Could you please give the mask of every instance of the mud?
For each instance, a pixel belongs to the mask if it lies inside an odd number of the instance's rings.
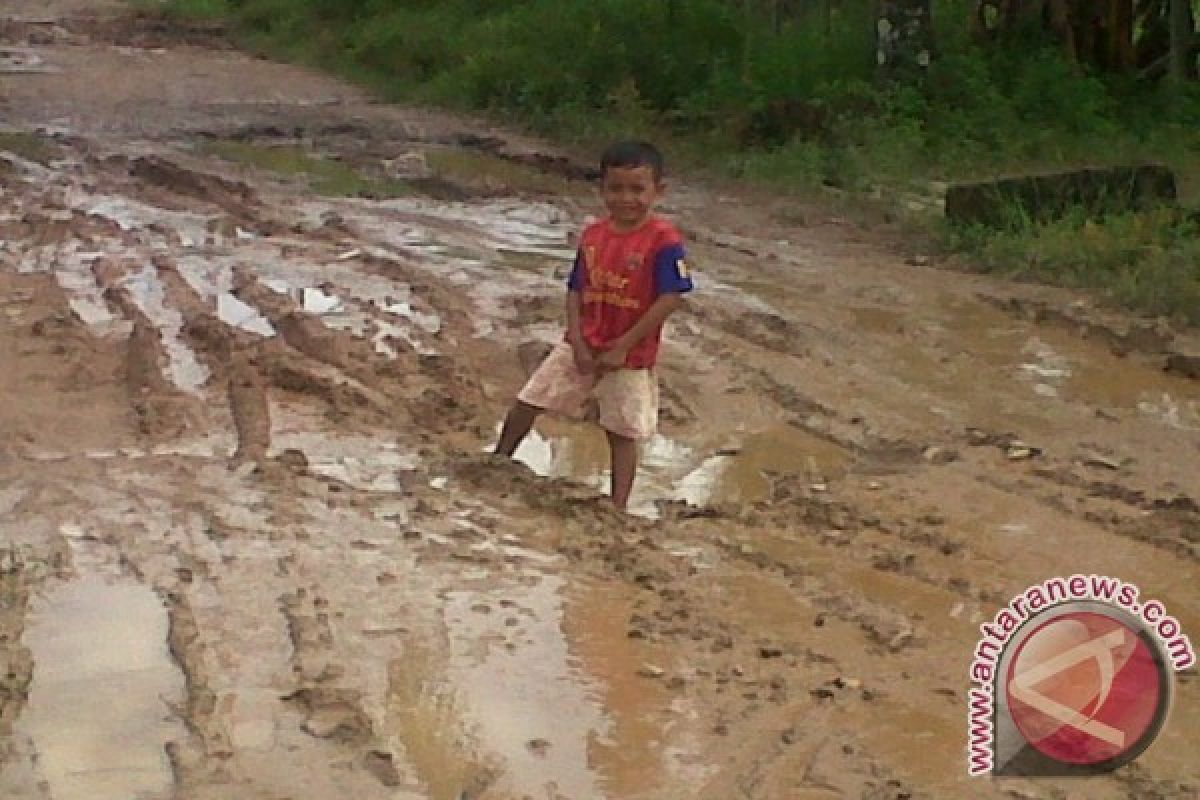
[[[1068,572],[1118,574],[1164,602],[1188,632],[1200,630],[1195,580],[1200,392],[1188,365],[1200,342],[1193,332],[1097,311],[1086,297],[908,264],[885,244],[816,208],[678,181],[665,209],[687,230],[701,292],[671,324],[659,371],[664,393],[659,435],[647,445],[629,516],[607,504],[604,436],[589,426],[545,418],[512,462],[487,455],[514,392],[561,332],[562,290],[577,228],[597,210],[586,160],[472,119],[380,104],[327,77],[238,54],[212,28],[183,28],[108,6],[60,1],[38,11],[0,2],[3,38],[31,47],[59,72],[3,77],[11,134],[0,138],[0,367],[11,380],[0,383],[0,792],[4,797],[359,798],[707,800],[809,798],[1188,798],[1200,783],[1190,735],[1198,723],[1195,676],[1181,675],[1170,725],[1137,763],[1088,783],[968,780],[964,760],[967,663],[982,621],[1026,585]],[[97,729],[122,731],[134,717],[65,726],[53,697],[61,679],[83,693],[116,686],[130,713],[153,713],[109,774],[62,755]],[[147,616],[124,655],[152,654],[154,681],[129,687],[111,676],[134,668],[96,645],[63,651],[129,617],[130,607]]]

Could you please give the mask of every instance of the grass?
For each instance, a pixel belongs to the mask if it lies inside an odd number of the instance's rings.
[[[1184,324],[1200,325],[1200,215],[1182,213],[1171,208],[1151,212],[1118,214],[1096,221],[1078,215],[1046,224],[1028,224],[1015,231],[945,230],[945,240],[953,248],[973,255],[979,268],[1019,280],[1032,280],[1075,288],[1098,289],[1116,304],[1167,317]]]
[[[650,0],[528,0],[518,3],[489,0],[166,0],[155,5],[176,16],[226,19],[246,47],[323,68],[377,90],[386,98],[478,111],[590,152],[615,136],[641,135],[663,142],[676,169],[838,203],[891,204],[892,215],[925,235],[942,231],[936,213],[924,209],[940,184],[1015,174],[1149,161],[1167,164],[1180,176],[1183,202],[1200,204],[1200,86],[1171,87],[1089,72],[1063,60],[1060,49],[1036,37],[982,49],[971,40],[966,26],[975,0],[940,0],[937,12],[939,55],[921,81],[886,85],[876,81],[872,35],[875,0],[840,0],[831,16],[801,10],[776,28],[767,16],[748,13],[755,5],[719,0],[666,3]],[[1152,314],[1179,307],[1199,286],[1191,241],[1158,219],[1142,222],[1116,217],[1085,225],[1078,219],[1002,233],[952,232],[941,235],[942,244],[978,261],[979,267],[1023,278],[1104,290],[1115,301]],[[528,181],[476,154],[436,153],[430,165],[453,181]],[[351,174],[300,160],[294,169],[343,194],[360,190]],[[532,189],[554,191],[553,181]],[[1177,311],[1195,322],[1195,312]]]

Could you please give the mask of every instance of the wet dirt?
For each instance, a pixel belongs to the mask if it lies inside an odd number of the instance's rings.
[[[965,776],[967,664],[982,622],[1026,585],[1073,571],[1119,575],[1162,601],[1188,632],[1198,631],[1200,383],[1168,365],[1172,354],[1200,352],[1194,332],[1156,339],[1145,322],[1105,314],[1078,325],[1080,295],[909,265],[882,240],[818,209],[679,180],[666,205],[688,235],[701,291],[671,324],[659,369],[664,398],[659,435],[646,446],[629,517],[605,504],[608,453],[604,436],[591,425],[544,418],[512,462],[487,456],[505,409],[541,350],[561,337],[562,290],[577,230],[598,209],[580,157],[465,117],[383,105],[330,78],[237,53],[214,30],[177,29],[111,6],[61,1],[38,11],[0,1],[0,34],[31,47],[58,71],[0,77],[10,132],[0,138],[0,371],[0,593],[0,792],[4,797],[359,798],[707,800],[821,798],[1179,798],[1197,796],[1195,674],[1180,676],[1173,714],[1158,743],[1130,768],[1086,781],[974,781]],[[74,690],[121,701],[64,707]],[[83,748],[102,730],[121,757]]]

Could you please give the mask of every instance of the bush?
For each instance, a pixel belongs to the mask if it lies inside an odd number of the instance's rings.
[[[1147,86],[1133,79],[1089,74],[1063,59],[1060,49],[1035,30],[983,49],[972,42],[967,25],[975,0],[939,0],[935,17],[939,49],[932,66],[916,85],[883,85],[874,79],[874,0],[845,0],[829,4],[774,4],[792,11],[777,19],[762,11],[770,4],[710,0],[166,0],[171,13],[228,17],[256,44],[294,58],[329,66],[401,97],[499,113],[561,138],[581,138],[590,144],[628,132],[676,138],[672,150],[692,155],[697,163],[790,190],[830,185],[889,197],[924,192],[932,180],[972,179],[1052,167],[1150,160],[1166,162],[1182,176],[1184,196],[1200,201],[1200,87]],[[1196,299],[1196,243],[1157,220],[1147,235],[1133,219],[1115,218],[1099,225],[1068,221],[1037,230],[1017,219],[1015,234],[956,233],[950,238],[994,268],[1071,285],[1108,285],[1116,295],[1151,309],[1173,308]]]

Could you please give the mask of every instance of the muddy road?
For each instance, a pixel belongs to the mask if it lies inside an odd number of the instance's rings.
[[[965,753],[967,670],[980,625],[1015,593],[1052,575],[1096,572],[1135,582],[1200,637],[1200,347],[1196,335],[1099,311],[1083,296],[938,270],[827,213],[677,182],[666,207],[690,238],[701,291],[667,336],[661,435],[649,445],[630,520],[605,508],[603,439],[593,430],[547,420],[510,465],[483,455],[528,364],[560,331],[561,289],[577,228],[597,207],[582,166],[520,136],[433,112],[384,106],[332,79],[236,53],[210,28],[179,29],[95,2],[0,3],[0,666],[0,797],[17,799],[480,799],[1177,798],[1200,796],[1200,691],[1194,670],[1180,675],[1172,718],[1156,744],[1133,765],[1089,781],[968,780]]]

